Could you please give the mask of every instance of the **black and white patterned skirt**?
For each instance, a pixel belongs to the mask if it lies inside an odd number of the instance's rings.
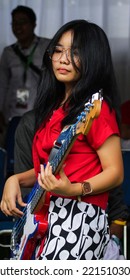
[[[96,205],[88,204],[84,202],[80,202],[71,199],[52,196],[50,201],[48,223],[49,221],[49,229],[46,238],[45,242],[44,247],[40,256],[38,259],[53,260],[91,260],[102,259],[106,249],[109,239],[109,229],[106,215],[105,211]]]

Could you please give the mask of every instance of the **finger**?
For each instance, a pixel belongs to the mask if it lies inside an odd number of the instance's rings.
[[[16,208],[16,203],[7,204],[6,202],[6,206],[8,210],[11,214],[11,215],[15,216],[20,217],[23,215],[23,211],[21,211],[17,206]]]
[[[47,169],[45,171],[45,178],[47,178],[51,180],[52,179],[55,177],[52,173],[52,167],[48,162]]]
[[[12,215],[8,209],[4,210],[0,210],[5,214],[5,216],[9,217],[7,216],[12,216]]]
[[[41,178],[41,174],[39,172],[38,177],[38,182],[41,187],[45,189],[46,189],[46,187],[44,183],[43,184],[43,179]]]
[[[43,164],[41,164],[40,167],[40,173],[43,174],[44,174],[45,170],[46,166],[45,168]]]
[[[11,213],[13,216],[18,217],[22,217],[24,214],[22,211],[17,208],[16,208],[12,210]]]
[[[48,162],[44,171],[44,176],[47,176],[50,172],[50,163]]]
[[[63,168],[62,166],[59,172],[60,177],[62,178],[66,178],[66,175]]]
[[[22,216],[23,214],[23,212],[16,207],[16,205],[15,201],[14,201],[10,199],[10,200],[5,201],[4,205],[4,209],[8,215],[8,210],[10,214],[14,216]]]
[[[43,173],[41,174],[43,183],[46,185],[50,184],[52,180],[53,176],[52,178],[52,167],[51,167],[49,162],[48,162],[44,171],[44,176]]]
[[[7,216],[12,216],[13,215],[9,209],[7,203],[3,201],[1,204],[1,211]]]
[[[40,165],[40,174],[42,182],[44,181],[45,171],[45,169],[43,165]]]
[[[41,187],[43,185],[43,181],[40,173],[38,173],[38,182]]]
[[[28,204],[24,203],[24,201],[22,199],[21,193],[19,196],[18,194],[17,202],[18,200],[18,204],[22,207],[24,207]]]

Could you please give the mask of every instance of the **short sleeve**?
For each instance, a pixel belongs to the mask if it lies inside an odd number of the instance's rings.
[[[114,134],[120,136],[118,124],[117,123],[115,111],[112,109],[111,111],[106,101],[103,101],[102,104],[101,111],[99,115],[93,122],[89,132],[87,135],[87,139],[89,144],[96,150],[97,149],[104,143],[107,138]]]

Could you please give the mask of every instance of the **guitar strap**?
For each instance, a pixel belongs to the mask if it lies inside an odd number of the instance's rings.
[[[65,139],[67,136],[71,127],[71,125],[68,125],[64,127],[59,136],[57,140],[56,140],[52,149],[49,156],[49,163],[52,159],[53,160],[54,157],[65,140]]]
[[[68,125],[64,127],[59,136],[57,140],[56,140],[52,149],[49,156],[49,163],[52,159],[53,160],[54,157],[65,140],[65,139],[67,136],[70,130],[72,125]],[[100,92],[97,92],[92,95],[91,100],[90,100],[87,102],[93,103],[95,99],[96,100],[103,100],[103,93],[102,89],[100,90],[98,91]]]

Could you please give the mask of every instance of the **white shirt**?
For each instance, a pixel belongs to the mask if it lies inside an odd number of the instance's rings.
[[[22,116],[26,112],[32,109],[34,105],[35,99],[37,92],[37,88],[39,81],[40,76],[34,71],[29,67],[27,73],[26,85],[23,84],[23,75],[25,70],[24,65],[20,58],[14,51],[11,45],[4,48],[1,58],[0,63],[0,111],[2,111],[4,115],[7,124],[9,119],[15,116]],[[32,59],[33,64],[37,66],[40,69],[42,65],[42,59],[45,51],[51,39],[43,38],[38,38],[36,35],[31,46],[27,49],[21,50],[24,55],[29,55],[35,44],[37,40],[39,40]],[[23,86],[28,89],[29,93],[29,97],[27,107],[23,108],[17,106],[17,90],[23,88]],[[18,42],[15,44],[19,45]]]

